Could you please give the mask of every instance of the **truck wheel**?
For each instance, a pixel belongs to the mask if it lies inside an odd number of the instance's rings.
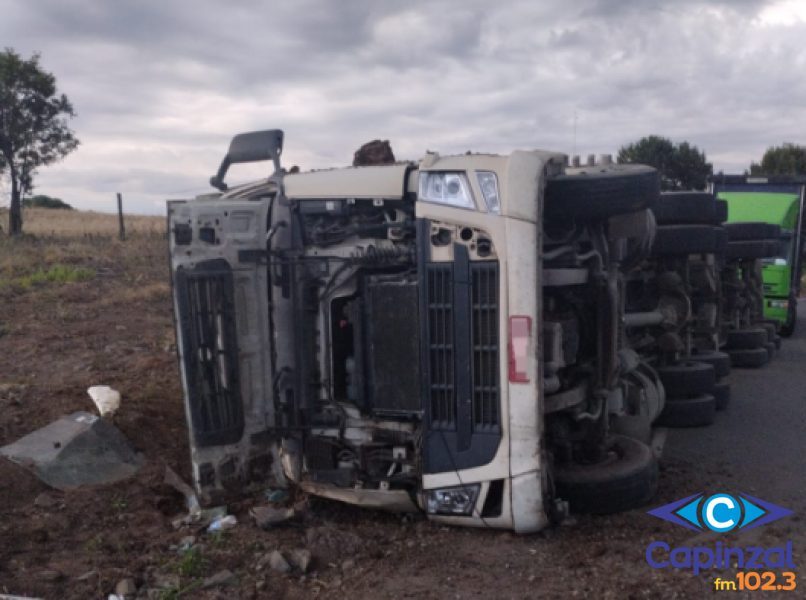
[[[760,328],[733,330],[727,331],[726,342],[726,348],[733,350],[739,350],[759,348],[763,346],[768,340],[766,329]]]
[[[709,364],[714,367],[715,377],[719,379],[730,374],[730,358],[728,354],[718,351],[710,351],[706,352],[696,351],[688,358],[693,361]]]
[[[777,234],[774,231],[774,226],[761,222],[739,222],[737,223],[727,223],[724,226],[728,233],[730,241],[739,241],[760,240],[768,238],[776,238],[780,236],[780,227]]]
[[[769,357],[766,348],[760,347],[761,348],[729,350],[727,351],[731,359],[731,363],[732,367],[743,368],[757,368],[766,365],[769,361]]]
[[[715,399],[715,406],[717,411],[725,410],[730,402],[731,392],[730,384],[727,382],[719,382],[714,387],[712,393]]]
[[[710,425],[715,421],[716,403],[715,397],[711,394],[702,394],[692,398],[667,398],[664,410],[654,424],[669,427],[697,427]]]
[[[715,221],[716,213],[716,204],[714,195],[704,192],[666,192],[661,194],[654,211],[658,225],[675,224],[711,224]]]
[[[554,472],[557,496],[568,501],[572,512],[582,513],[607,514],[632,509],[646,504],[656,493],[658,478],[658,465],[649,447],[640,441],[622,435],[613,435],[608,458],[603,462],[592,464],[567,463],[555,465]]]
[[[675,365],[659,367],[656,370],[662,382],[668,398],[685,398],[702,395],[711,391],[716,381],[715,369],[712,365],[700,362],[686,361]]]
[[[784,337],[790,337],[794,332],[797,321],[797,299],[790,297],[787,312],[787,316],[785,321],[781,326],[780,331],[780,335]]]
[[[774,342],[776,335],[777,328],[774,324],[765,322],[758,322],[754,324],[756,328],[761,328],[765,330],[767,335],[767,342]]]
[[[663,225],[657,227],[652,252],[653,256],[668,256],[707,253],[714,253],[717,249],[717,237],[714,231],[715,227],[708,225]]]
[[[725,200],[717,199],[715,205],[715,215],[714,224],[720,224],[725,223],[728,219],[728,202]]]
[[[660,181],[658,172],[654,168],[643,165],[609,165],[597,167],[589,167],[571,170],[547,181],[545,193],[544,211],[547,218],[594,220],[616,215],[654,207],[660,192]]]

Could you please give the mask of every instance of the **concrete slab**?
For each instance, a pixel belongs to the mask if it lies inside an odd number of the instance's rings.
[[[31,471],[46,484],[57,489],[68,489],[86,485],[93,485],[116,482],[133,476],[144,462],[143,456],[137,453],[123,434],[108,421],[86,412],[76,412],[51,423],[0,449],[0,454]]]

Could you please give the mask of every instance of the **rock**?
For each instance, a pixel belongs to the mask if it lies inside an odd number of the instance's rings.
[[[134,596],[137,592],[137,587],[134,580],[131,578],[126,578],[119,580],[115,587],[115,594],[119,596],[126,597]]]
[[[229,570],[225,569],[205,579],[202,585],[203,588],[207,588],[227,585],[234,584],[236,580],[236,575]]]
[[[47,492],[41,492],[34,500],[34,505],[41,508],[51,508],[57,505],[58,501],[52,496]]]
[[[287,521],[295,516],[295,512],[293,508],[277,508],[269,506],[255,506],[250,511],[250,513],[259,527],[266,529]]]
[[[180,553],[188,551],[196,542],[196,537],[191,535],[192,536],[186,536],[180,539],[179,543],[177,548]]]
[[[287,573],[291,571],[291,567],[282,554],[279,551],[275,550],[269,554],[269,564],[272,569],[277,572],[283,573]]]
[[[179,575],[175,574],[170,574],[156,573],[154,581],[155,587],[165,589],[178,588],[180,584],[180,580]]]
[[[289,554],[289,558],[292,564],[304,574],[308,572],[312,561],[312,556],[310,551],[306,549],[294,549]]]
[[[352,559],[347,559],[341,563],[341,568],[343,572],[347,572],[355,567],[355,561]]]

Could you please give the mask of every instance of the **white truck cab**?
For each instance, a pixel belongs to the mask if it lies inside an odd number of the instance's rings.
[[[657,186],[653,170],[607,168],[596,172],[566,173],[564,154],[535,150],[496,155],[425,156],[421,161],[286,174],[279,166],[283,132],[272,130],[236,136],[213,184],[219,192],[168,204],[177,335],[195,485],[205,499],[260,483],[289,481],[310,493],[360,505],[397,511],[424,511],[430,519],[455,524],[536,532],[568,508],[606,513],[646,502],[654,492],[658,470],[651,448],[651,424],[663,406],[663,391],[649,367],[619,345],[618,257],[629,251],[629,240],[649,235],[644,214]],[[223,179],[230,163],[273,160],[275,174],[257,183],[228,189]]]

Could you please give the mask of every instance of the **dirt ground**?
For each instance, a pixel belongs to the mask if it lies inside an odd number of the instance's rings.
[[[363,511],[324,500],[308,499],[297,520],[268,532],[257,528],[247,512],[253,505],[265,503],[260,492],[231,502],[227,509],[239,519],[235,528],[215,535],[191,528],[173,529],[172,520],[183,513],[183,497],[161,482],[166,464],[189,481],[189,454],[174,346],[165,238],[143,232],[124,243],[102,236],[73,240],[45,237],[0,246],[0,445],[7,444],[63,415],[78,410],[94,410],[85,388],[102,383],[122,391],[123,401],[115,422],[148,461],[135,478],[119,484],[65,492],[49,489],[16,465],[0,460],[0,593],[47,598],[106,598],[121,579],[132,578],[140,598],[531,598],[697,598],[713,594],[714,571],[696,577],[687,572],[650,569],[643,556],[648,543],[659,538],[674,544],[691,543],[691,533],[637,511],[606,517],[580,516],[540,534],[521,536],[506,532],[439,527],[421,518]],[[674,452],[663,464],[656,506],[728,482],[741,489],[741,481],[726,463]],[[307,549],[313,555],[309,573],[278,574],[266,562],[269,552]],[[25,270],[45,268],[55,262],[92,271],[93,276],[76,281],[47,281],[26,285]],[[763,529],[763,539],[772,545],[788,536],[804,540],[804,523],[798,516]],[[186,536],[195,536],[192,551],[181,553],[177,547]],[[230,572],[218,585],[207,578],[226,570]],[[796,564],[802,556],[802,545],[794,547]],[[793,483],[803,490],[804,479]]]

